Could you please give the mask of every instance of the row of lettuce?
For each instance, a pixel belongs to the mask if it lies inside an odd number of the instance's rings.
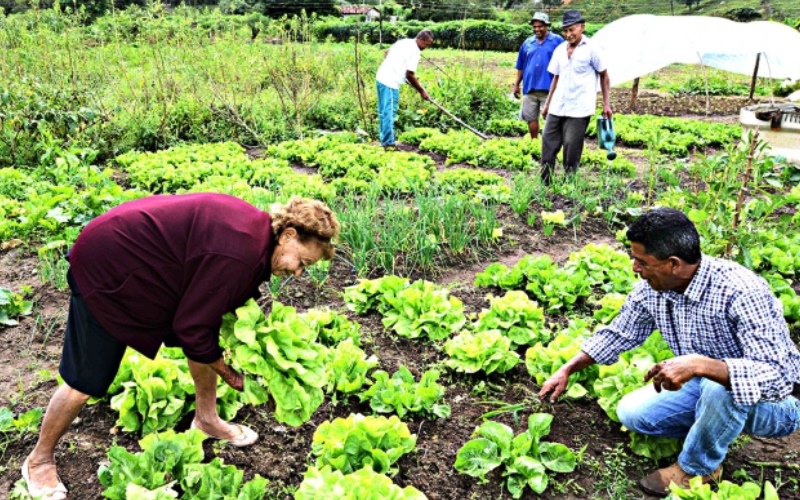
[[[237,194],[252,190],[248,197],[257,202],[262,198],[282,198],[295,194],[329,200],[335,196],[364,192],[375,181],[386,194],[407,193],[436,181],[468,196],[476,194],[502,202],[508,201],[510,192],[500,176],[472,170],[450,170],[434,174],[432,161],[428,157],[409,153],[388,155],[378,148],[360,144],[357,134],[344,133],[282,143],[269,147],[264,161],[250,161],[240,146],[232,143],[180,146],[155,154],[131,152],[118,157],[117,161],[133,191],[120,188],[113,170],[100,171],[93,165],[98,153],[90,148],[51,149],[42,157],[40,166],[33,169],[0,168],[0,242],[15,238],[27,239],[34,235],[49,237],[66,226],[80,225],[118,203],[150,193],[171,193],[183,190],[223,190]],[[485,142],[470,133],[452,131],[446,134],[430,128],[417,128],[400,135],[401,142],[419,147],[420,151],[445,155],[447,164],[458,164],[516,171],[531,170],[541,153],[539,142],[495,138]],[[620,138],[636,146],[651,146],[685,155],[692,147],[720,147],[733,141],[739,135],[735,128],[676,119],[631,116],[617,118],[617,128]],[[587,151],[584,160],[585,165],[606,168],[633,177],[637,172],[632,162],[621,157],[608,166],[602,152]],[[501,133],[524,134],[522,121],[500,120],[493,126]],[[290,162],[318,168],[319,175],[305,176],[291,171]]]

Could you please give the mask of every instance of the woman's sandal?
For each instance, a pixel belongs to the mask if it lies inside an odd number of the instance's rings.
[[[59,476],[58,481],[58,485],[55,487],[47,487],[35,488],[30,481],[28,459],[26,458],[21,469],[21,473],[26,485],[27,490],[30,496],[38,500],[65,500],[67,497],[67,490]]]
[[[204,434],[208,438],[219,440],[223,440],[235,447],[246,447],[251,445],[256,442],[259,436],[254,430],[246,426],[238,424],[230,423],[228,424],[240,430],[236,438],[230,439],[225,439],[214,436],[207,433],[198,427],[196,425],[194,419],[191,424],[190,428],[196,429]]]

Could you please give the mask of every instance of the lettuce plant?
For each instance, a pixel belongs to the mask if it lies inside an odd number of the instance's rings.
[[[490,301],[490,309],[481,311],[475,327],[476,331],[496,329],[511,339],[513,348],[525,345],[532,345],[537,342],[544,342],[550,339],[550,332],[546,330],[543,310],[522,291],[508,291],[504,297],[493,297]]]
[[[343,298],[348,309],[359,314],[365,314],[373,310],[383,313],[391,307],[386,299],[393,297],[402,290],[409,286],[409,279],[392,275],[388,275],[381,278],[370,280],[360,280],[358,284],[345,288],[343,294]]]
[[[612,292],[602,297],[599,301],[600,309],[594,311],[593,316],[597,321],[603,324],[610,324],[620,311],[627,297],[626,295]]]
[[[495,287],[510,290],[520,289],[524,281],[524,275],[522,271],[519,267],[515,266],[510,270],[507,266],[501,263],[496,262],[489,265],[483,272],[477,273],[474,282],[474,286],[486,288]]]
[[[9,289],[0,287],[0,326],[12,326],[18,324],[16,317],[30,315],[32,311],[32,302],[24,299],[23,295],[28,295],[32,291],[28,286],[24,289],[22,294],[16,293]]]
[[[717,492],[712,492],[710,484],[703,484],[701,477],[695,477],[689,480],[689,488],[685,489],[674,483],[669,486],[671,492],[670,499],[699,500],[756,500],[761,498],[761,489],[759,485],[753,482],[746,482],[741,485],[737,485],[728,481],[723,481],[719,483]],[[764,485],[763,500],[780,500],[776,488],[768,480]]]
[[[379,364],[378,358],[374,355],[367,357],[363,350],[356,346],[350,337],[338,344],[330,350],[330,357],[326,365],[326,377],[327,381],[326,392],[330,394],[335,391],[345,394],[350,394],[359,391],[367,381],[367,372]]]
[[[600,366],[598,378],[594,383],[594,391],[598,399],[598,404],[605,410],[608,417],[614,421],[619,423],[619,418],[616,412],[617,406],[622,397],[644,385],[644,376],[653,365],[665,359],[672,358],[673,354],[657,330],[641,346],[620,355],[619,361],[609,366]],[[631,449],[635,454],[655,459],[673,456],[681,450],[681,441],[677,439],[643,436],[631,433]]]
[[[268,319],[256,302],[252,299],[233,313],[225,314],[220,336],[230,350],[233,363],[236,367],[253,376],[245,378],[244,398],[246,402],[255,405],[263,404],[271,394],[276,406],[275,418],[279,421],[296,427],[307,421],[324,399],[322,387],[326,384],[326,364],[328,357],[328,349],[317,342],[317,333],[293,308],[274,302]]]
[[[449,290],[441,288],[430,282],[420,280],[401,290],[394,296],[385,297],[386,301],[391,308],[384,312],[383,325],[393,330],[400,336],[406,338],[413,338],[426,337],[432,340],[441,340],[460,330],[466,322],[462,303],[458,298],[451,296]]]
[[[313,308],[301,315],[317,333],[320,342],[327,346],[332,346],[346,339],[351,339],[356,346],[360,346],[361,340],[361,325],[350,320],[345,316],[329,309],[323,309]]]
[[[629,445],[631,449],[635,454],[656,460],[664,458],[676,456],[681,451],[683,442],[681,439],[652,436],[641,434],[634,432],[630,432],[630,441]]]
[[[195,388],[185,360],[175,360],[157,356],[153,361],[132,350],[128,350],[111,389],[118,393],[110,398],[110,406],[120,414],[116,424],[129,433],[141,430],[143,435],[173,427],[189,410],[188,396],[195,394]]]
[[[178,498],[178,493],[173,488],[175,481],[172,482],[154,489],[149,489],[134,483],[129,483],[125,490],[125,498],[129,499],[146,500],[166,500],[174,498]]]
[[[131,433],[141,429],[143,435],[170,427],[194,408],[193,396],[195,392],[194,383],[189,372],[185,356],[180,348],[162,348],[154,360],[150,360],[130,348],[126,351],[118,371],[105,397],[90,399],[91,404],[110,398],[112,408],[120,413],[116,425]],[[228,421],[233,419],[244,404],[241,393],[233,389],[218,378],[217,395],[217,410],[222,419]]]
[[[494,372],[503,373],[511,369],[520,362],[519,355],[511,350],[511,340],[497,330],[484,330],[476,332],[464,332],[446,342],[444,351],[451,357],[446,362],[447,366],[464,373],[474,373],[482,371],[488,374]]]
[[[548,485],[548,471],[566,473],[574,471],[577,460],[575,453],[563,444],[539,441],[549,433],[553,415],[539,413],[530,415],[528,422],[528,430],[516,436],[510,427],[493,421],[486,421],[473,432],[474,438],[459,449],[454,466],[457,471],[477,478],[482,482],[487,482],[486,474],[503,465],[503,477],[507,478],[504,484],[514,498],[520,498],[526,486],[531,488],[537,494],[543,493]]]
[[[626,294],[632,291],[638,278],[633,271],[630,257],[627,253],[616,250],[606,244],[597,244],[589,243],[577,252],[572,253],[564,267],[572,271],[583,271],[588,276],[588,280],[592,286],[598,286],[603,292]]]
[[[410,486],[402,488],[394,484],[390,478],[382,474],[374,472],[371,467],[366,466],[350,474],[345,474],[326,465],[320,468],[312,466],[306,471],[303,481],[295,493],[294,500],[316,500],[326,498],[341,500],[427,500],[426,496],[414,487]]]
[[[655,331],[641,346],[621,354],[618,361],[611,365],[599,367],[599,375],[594,384],[594,391],[598,398],[598,403],[612,420],[620,422],[616,412],[617,405],[623,396],[644,385],[644,377],[648,370],[656,363],[674,356],[659,332]]]
[[[0,460],[4,457],[5,453],[9,446],[16,442],[21,441],[28,434],[37,434],[43,417],[43,409],[38,407],[19,414],[16,418],[10,408],[4,407],[0,407]]]
[[[105,488],[103,496],[112,500],[126,500],[129,485],[134,484],[148,490],[164,489],[168,490],[175,481],[180,481],[184,476],[184,470],[187,465],[200,463],[204,457],[202,443],[205,437],[199,430],[192,430],[179,434],[171,430],[158,434],[151,434],[139,441],[142,452],[134,454],[119,446],[112,446],[107,454],[110,463],[101,466],[98,472],[99,481]]]
[[[242,485],[244,472],[232,465],[224,465],[221,459],[217,457],[210,462],[201,464],[195,463],[187,464],[184,468],[180,483],[184,493],[181,499],[192,500],[205,500],[215,498],[237,500],[262,500],[265,496],[268,480],[257,474],[249,481]]]
[[[564,333],[558,334],[546,347],[540,342],[526,351],[525,365],[529,374],[535,378],[537,384],[541,385],[552,375],[580,351],[584,340],[589,334],[588,329],[585,336],[573,337]],[[599,373],[598,365],[593,365],[571,375],[567,386],[566,395],[572,398],[581,398],[588,394]]]
[[[388,418],[381,416],[364,416],[360,414],[353,414],[346,418],[337,418],[332,421],[323,422],[316,430],[313,436],[311,454],[317,457],[315,466],[320,467],[329,466],[348,475],[368,465],[378,473],[393,473],[391,466],[403,455],[415,449],[417,436],[411,434],[407,425],[394,416]]]
[[[437,383],[439,372],[435,370],[429,370],[423,373],[418,384],[407,367],[401,365],[391,378],[386,371],[380,370],[373,373],[374,382],[371,387],[360,395],[360,401],[369,400],[371,408],[378,413],[387,413],[394,412],[402,419],[409,413],[419,413],[440,418],[447,418],[450,414],[450,407],[444,404],[438,404],[445,392],[445,388]]]

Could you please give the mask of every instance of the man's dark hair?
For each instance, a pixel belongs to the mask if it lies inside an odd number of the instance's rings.
[[[416,39],[428,41],[432,41],[433,39],[433,32],[427,29],[422,29],[424,30],[419,31],[417,35],[416,34]]]
[[[643,245],[645,252],[661,260],[675,256],[690,264],[696,264],[700,259],[701,255],[699,235],[694,224],[683,212],[670,208],[658,208],[649,211],[638,218],[627,230],[627,237],[630,241]]]

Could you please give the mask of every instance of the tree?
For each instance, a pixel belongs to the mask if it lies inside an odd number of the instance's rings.
[[[279,17],[285,15],[298,15],[304,10],[309,15],[313,13],[320,15],[338,15],[339,11],[336,8],[336,0],[295,0],[291,1],[283,0],[263,0],[259,3],[263,4],[265,14],[271,17]]]
[[[461,19],[465,18],[480,19],[494,19],[494,11],[493,2],[487,2],[476,0],[464,0],[460,2],[456,2],[453,0],[397,0],[397,3],[411,10],[411,18],[423,21],[444,21]]]

